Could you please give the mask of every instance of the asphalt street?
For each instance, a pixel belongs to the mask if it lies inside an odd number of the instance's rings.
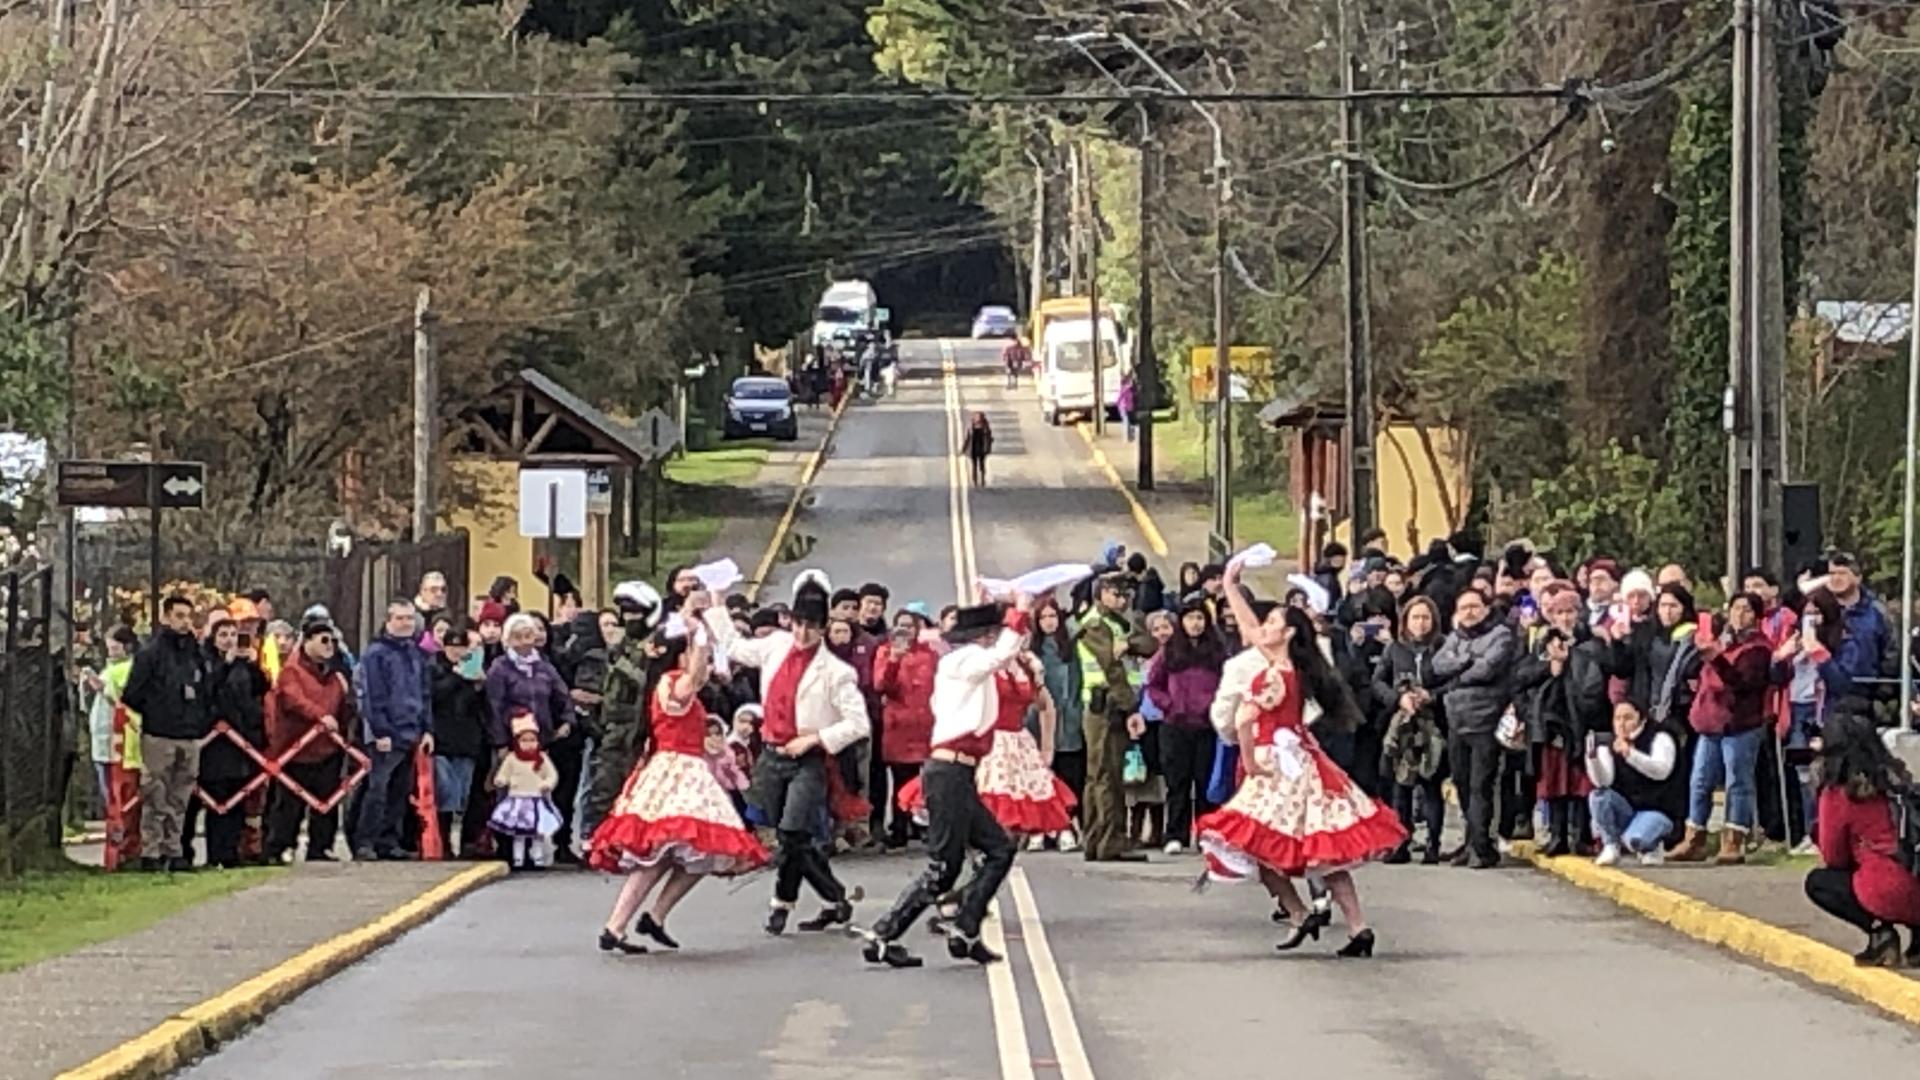
[[[190,1072],[196,1078],[627,1076],[822,1078],[976,1077],[1135,1080],[1258,1077],[1303,1069],[1356,1080],[1814,1076],[1837,1066],[1850,1076],[1912,1076],[1920,1036],[1875,1012],[1686,940],[1532,869],[1367,868],[1358,877],[1380,945],[1373,961],[1336,960],[1342,928],[1295,954],[1278,955],[1263,893],[1251,887],[1191,891],[1192,856],[1130,866],[1088,865],[1072,854],[1023,854],[992,922],[1010,961],[989,971],[948,962],[929,936],[908,939],[930,956],[923,971],[870,969],[846,937],[793,934],[770,940],[758,928],[772,884],[766,878],[702,884],[673,917],[682,952],[616,959],[593,949],[615,882],[585,874],[548,873],[492,886],[298,1001]],[[840,585],[885,580],[901,601],[947,602],[974,572],[1004,577],[1048,562],[1091,558],[1105,538],[1142,545],[1123,498],[1106,484],[1077,434],[1044,425],[1028,389],[1006,390],[991,346],[927,341],[910,346],[898,397],[850,408],[799,528],[818,541],[810,560]],[[985,410],[997,432],[988,486],[955,494],[954,415]],[[869,921],[920,867],[913,856],[842,860],[842,876],[868,890],[860,918]],[[798,566],[784,566],[763,598],[783,597]]]

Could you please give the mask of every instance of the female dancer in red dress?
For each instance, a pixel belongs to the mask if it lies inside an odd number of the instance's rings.
[[[1256,873],[1291,918],[1291,933],[1277,948],[1295,949],[1309,936],[1318,937],[1319,926],[1289,880],[1311,874],[1323,879],[1353,935],[1339,956],[1371,957],[1375,938],[1363,915],[1350,868],[1387,855],[1405,841],[1408,833],[1391,810],[1374,802],[1322,751],[1307,723],[1307,705],[1317,704],[1328,723],[1357,722],[1356,709],[1319,650],[1311,620],[1303,611],[1270,603],[1251,604],[1238,588],[1239,564],[1229,564],[1225,591],[1239,623],[1268,665],[1254,676],[1234,721],[1246,780],[1227,805],[1196,822],[1195,831],[1213,877],[1237,881]]]
[[[754,870],[769,862],[769,853],[743,822],[704,759],[708,714],[696,695],[708,678],[710,653],[702,624],[694,622],[657,632],[648,649],[653,653],[649,693],[652,753],[637,766],[608,817],[596,828],[591,847],[591,865],[605,872],[628,875],[599,939],[599,949],[633,954],[646,952],[645,946],[627,942],[624,930],[656,885],[661,886],[652,910],[641,916],[635,929],[671,950],[679,945],[664,929],[669,913],[705,875],[731,876]],[[690,640],[684,631],[690,629],[699,639]]]

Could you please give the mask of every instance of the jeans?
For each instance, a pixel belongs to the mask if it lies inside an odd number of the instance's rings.
[[[393,854],[400,849],[401,819],[408,807],[413,775],[414,746],[402,744],[396,740],[390,750],[382,752],[368,745],[371,767],[359,806],[352,846],[357,857],[368,853],[381,856]]]
[[[1410,834],[1414,828],[1414,812],[1416,796],[1419,800],[1427,830],[1426,851],[1438,853],[1441,847],[1446,805],[1442,789],[1441,776],[1428,780],[1421,780],[1411,785],[1393,784],[1392,805],[1395,812]]]
[[[1493,731],[1455,735],[1450,738],[1448,754],[1456,787],[1459,792],[1466,821],[1466,835],[1469,848],[1475,853],[1490,858],[1498,855],[1492,837],[1495,789],[1506,753],[1496,740]]]
[[[1820,734],[1818,708],[1814,703],[1798,703],[1790,705],[1791,727],[1786,745],[1788,762],[1789,798],[1797,791],[1801,814],[1802,829],[1798,836],[1808,838],[1816,836],[1818,793],[1811,774],[1811,759],[1810,740]]]
[[[444,814],[459,814],[466,808],[475,771],[475,760],[471,757],[448,757],[436,755],[433,760],[436,810]]]
[[[1659,848],[1673,827],[1673,822],[1664,814],[1656,810],[1635,810],[1626,798],[1612,788],[1594,790],[1588,797],[1592,825],[1604,843],[1618,847],[1635,854],[1643,854]]]
[[[1751,829],[1755,819],[1755,773],[1760,743],[1766,733],[1763,728],[1733,734],[1700,735],[1692,764],[1688,822],[1695,827],[1704,828],[1708,822],[1712,808],[1712,795],[1724,782],[1726,789],[1726,824],[1742,830]]]

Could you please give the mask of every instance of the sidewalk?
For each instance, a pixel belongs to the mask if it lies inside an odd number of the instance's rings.
[[[794,493],[836,424],[835,413],[824,407],[818,410],[801,410],[799,440],[776,445],[754,478],[738,488],[739,495],[714,539],[701,554],[700,561],[705,562],[731,557],[750,576],[774,539]],[[777,562],[805,556],[805,551],[789,553],[797,541],[789,536]]]
[[[0,975],[0,1076],[0,1080],[39,1080],[78,1067],[193,1010],[195,1025],[211,1026],[198,1007],[322,944],[361,929],[475,868],[471,863],[304,864],[265,884],[193,907],[140,931]],[[222,1016],[257,1009],[264,994],[254,993],[223,1003]],[[288,997],[306,988],[291,972],[274,987]],[[357,956],[342,952],[330,962],[349,962]],[[197,1041],[199,1030],[181,1033]]]

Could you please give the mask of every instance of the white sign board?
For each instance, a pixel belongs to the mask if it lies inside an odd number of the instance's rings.
[[[588,502],[587,471],[579,469],[524,469],[519,474],[519,532],[522,537],[572,539],[584,537],[587,530]]]

